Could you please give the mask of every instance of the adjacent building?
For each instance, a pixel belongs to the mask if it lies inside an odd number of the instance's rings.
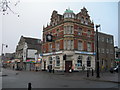
[[[78,13],[76,15],[72,10],[68,9],[67,8],[63,14],[64,15],[58,14],[58,12],[54,10],[52,13],[50,21],[50,24],[45,27],[43,27],[43,42],[42,49],[43,55],[42,68],[43,70],[47,70],[48,68],[49,65],[50,67],[51,65],[52,69],[65,71],[67,72],[71,66],[73,69],[78,71],[82,69],[82,66],[85,66],[85,69],[90,68],[96,69],[95,68],[95,64],[94,41],[94,24],[91,20],[87,10],[85,7]],[[53,38],[52,39],[49,43],[46,37],[49,35],[52,35],[52,37],[48,37],[49,39]]]
[[[114,64],[115,56],[114,51],[115,53],[114,46],[114,39],[113,35],[107,34],[100,32],[98,34],[98,43],[99,57],[99,63],[100,61],[99,65],[100,63],[100,68],[102,68],[102,66],[107,70],[111,68]]]
[[[10,65],[10,64],[15,57],[15,53],[5,53],[4,55],[3,53],[2,59],[2,63],[4,67],[9,67]]]
[[[120,63],[120,48],[118,48],[117,46],[113,48],[115,48],[115,63],[116,65]]]
[[[16,48],[15,59],[16,57],[16,62],[18,62],[16,67],[19,68],[20,67],[21,68],[25,68],[23,69],[29,70],[34,69],[35,63],[38,61],[35,60],[36,54],[40,54],[41,52],[41,46],[42,42],[41,44],[41,39],[27,37],[21,36],[20,41],[19,40],[17,47]]]
[[[15,53],[5,53],[5,57],[7,60],[11,60],[15,58]]]

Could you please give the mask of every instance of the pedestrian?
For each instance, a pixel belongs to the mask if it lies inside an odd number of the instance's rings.
[[[74,66],[72,66],[72,73],[74,70]]]
[[[104,72],[104,66],[102,64],[102,72]]]
[[[69,64],[69,72],[71,73],[72,72],[71,67]]]
[[[54,74],[54,70],[53,68],[53,72]]]
[[[49,72],[49,64],[47,67],[47,71]]]
[[[14,69],[14,64],[13,66],[13,71]]]
[[[84,64],[83,63],[82,70],[84,73],[85,68]]]
[[[36,73],[38,70],[36,65],[36,67]]]

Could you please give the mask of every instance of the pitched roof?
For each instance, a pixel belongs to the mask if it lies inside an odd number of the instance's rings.
[[[23,37],[26,43],[27,43],[28,49],[34,49],[40,51],[41,49],[41,42],[42,44],[41,39],[34,38],[28,37]]]
[[[23,37],[26,43],[29,44],[37,45],[41,44],[41,39],[34,38],[28,37]]]

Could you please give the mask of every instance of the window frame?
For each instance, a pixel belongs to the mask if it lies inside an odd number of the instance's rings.
[[[87,67],[91,67],[91,56],[88,56],[87,59]]]
[[[53,61],[52,57],[49,57],[49,65],[52,65],[53,63]]]
[[[77,61],[77,66],[80,67],[82,66],[82,62],[83,56],[78,56]]]
[[[83,43],[80,39],[78,42],[78,50],[83,50]]]
[[[60,65],[60,57],[58,56],[56,56],[56,62],[55,66],[59,67]],[[58,63],[59,60],[59,65]]]

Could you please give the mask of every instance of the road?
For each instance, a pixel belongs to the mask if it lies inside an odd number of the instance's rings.
[[[65,74],[66,75],[62,74],[57,74],[49,73],[45,71],[41,71],[37,72],[33,71],[15,71],[8,69],[4,69],[3,72],[4,75],[8,75],[7,76],[3,76],[2,81],[2,88],[27,88],[27,86],[29,82],[32,83],[32,88],[118,88],[118,84],[117,83],[107,82],[103,82],[87,80],[83,79],[83,78],[84,77],[80,76],[75,77],[75,75],[71,75],[71,73]]]

